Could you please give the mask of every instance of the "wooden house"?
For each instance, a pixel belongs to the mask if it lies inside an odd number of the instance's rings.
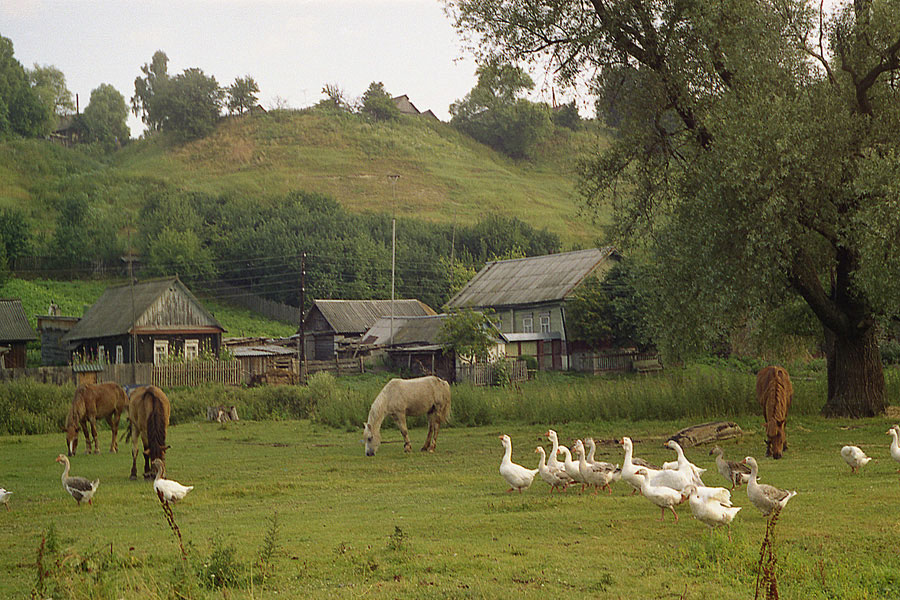
[[[304,318],[304,346],[305,358],[313,360],[333,360],[336,356],[343,358],[355,356],[359,353],[362,337],[379,317],[394,315],[395,317],[435,315],[435,311],[425,304],[416,299],[390,300],[337,300],[315,300]]]
[[[117,364],[134,362],[160,364],[170,355],[179,354],[189,360],[198,357],[201,352],[209,351],[217,355],[221,346],[224,329],[177,277],[137,283],[133,285],[123,284],[107,288],[101,296],[86,312],[76,325],[62,338],[71,352],[79,354],[86,361],[100,361]],[[136,334],[137,349],[135,358],[131,353],[132,333]]]
[[[537,358],[539,370],[568,370],[572,367],[571,356],[580,349],[566,328],[566,300],[589,275],[606,273],[620,257],[614,248],[606,247],[542,256],[489,262],[446,304],[447,309],[493,310],[495,323],[508,340],[505,351],[508,358],[531,356]]]
[[[29,323],[20,299],[0,299],[0,344],[3,368],[26,368],[26,342],[36,340],[37,336]]]

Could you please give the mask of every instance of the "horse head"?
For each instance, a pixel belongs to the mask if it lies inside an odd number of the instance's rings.
[[[771,456],[775,459],[782,458],[785,447],[786,434],[785,431],[785,421],[772,418],[766,424],[766,428],[767,438],[766,443],[767,447],[766,456]]]
[[[363,440],[365,444],[365,452],[366,456],[374,456],[376,453],[380,445],[380,431],[373,429],[368,422],[364,426]]]
[[[78,443],[78,430],[74,423],[68,423],[66,427],[66,441],[68,456],[75,456]]]

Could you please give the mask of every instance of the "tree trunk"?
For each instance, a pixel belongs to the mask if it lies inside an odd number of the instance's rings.
[[[885,385],[881,357],[874,326],[859,331],[854,335],[846,335],[825,329],[828,387],[827,403],[822,410],[823,415],[858,418],[875,416],[885,413],[884,389]]]

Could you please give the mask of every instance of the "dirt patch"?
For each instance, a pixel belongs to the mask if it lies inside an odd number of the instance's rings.
[[[886,417],[891,420],[900,420],[900,406],[887,406],[885,413]]]

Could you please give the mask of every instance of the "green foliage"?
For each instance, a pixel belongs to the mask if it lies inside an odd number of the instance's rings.
[[[258,102],[257,97],[259,90],[258,85],[252,77],[248,75],[242,78],[236,78],[234,82],[226,89],[226,94],[227,98],[226,103],[227,107],[232,114],[236,113],[241,114],[255,106]]]
[[[42,66],[35,64],[34,69],[28,72],[30,83],[48,112],[48,120],[51,120],[51,127],[55,126],[56,118],[74,112],[76,107],[73,101],[71,92],[67,89],[65,75],[57,67],[49,65]]]
[[[14,57],[13,43],[10,39],[0,36],[0,136],[5,137],[11,134],[32,137],[40,136],[48,132],[50,127],[49,118],[51,113],[47,106],[43,104],[38,93],[30,84],[29,78],[24,68]]]
[[[337,84],[326,84],[321,91],[326,96],[315,105],[317,109],[339,113],[347,113],[351,112],[351,106],[346,96],[346,92]]]
[[[372,82],[369,87],[363,95],[362,100],[361,113],[368,116],[377,121],[389,121],[397,118],[401,115],[390,95],[385,89],[383,83],[379,82]]]
[[[242,582],[242,575],[245,571],[245,567],[239,561],[234,543],[225,540],[223,536],[218,535],[211,540],[212,548],[209,555],[200,559],[196,567],[197,577],[203,586],[212,589],[229,588],[234,587]]]
[[[615,264],[602,278],[595,275],[588,278],[579,286],[568,301],[567,318],[574,338],[588,343],[596,347],[632,345],[636,343],[645,346],[650,342],[649,329],[645,316],[648,309],[639,290],[640,269],[630,261],[622,261]]]
[[[574,100],[569,103],[557,107],[552,111],[551,119],[554,125],[576,131],[581,127],[581,118]]]
[[[213,252],[209,247],[205,246],[194,231],[178,231],[166,227],[158,234],[156,238],[148,241],[149,249],[146,259],[147,273],[151,275],[161,275],[165,276],[176,274],[188,282],[200,279],[211,279],[215,277],[215,264],[213,260]]]
[[[168,58],[164,52],[158,50],[154,54],[150,63],[146,63],[140,68],[144,76],[135,78],[135,93],[131,100],[133,114],[141,118],[151,131],[160,130],[165,119],[162,103],[169,80],[167,69],[168,63]]]
[[[172,133],[181,140],[191,140],[203,137],[212,132],[220,115],[224,97],[224,92],[213,76],[206,76],[200,68],[190,68],[168,80],[161,98],[159,98],[159,110],[162,117],[162,130]]]
[[[28,379],[24,379],[10,382],[0,386],[0,435],[14,435],[47,433],[61,430],[65,424],[65,420],[74,392],[74,386],[61,386],[37,383]]]
[[[533,81],[521,68],[504,64],[496,60],[492,60],[477,68],[478,82],[464,99],[451,105],[452,125],[476,140],[513,158],[524,158],[529,156],[536,143],[548,132],[551,121],[549,111],[546,105],[535,104],[518,97],[522,93],[535,87]]]
[[[86,141],[98,143],[105,151],[109,152],[127,143],[130,137],[130,132],[126,123],[128,114],[128,109],[123,96],[111,84],[102,84],[91,92],[90,102],[84,110],[82,121],[86,131]]]
[[[442,321],[437,337],[438,341],[445,346],[445,352],[454,354],[464,358],[474,358],[480,361],[488,360],[490,350],[495,343],[496,329],[491,320],[492,311],[480,312],[468,309],[464,309],[459,311],[455,311]]]

